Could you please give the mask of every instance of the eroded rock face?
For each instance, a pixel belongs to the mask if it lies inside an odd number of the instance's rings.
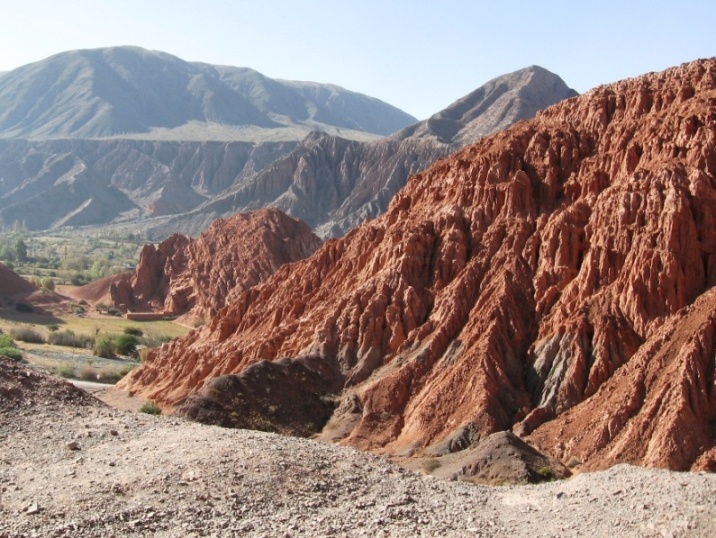
[[[217,221],[195,241],[178,233],[156,246],[149,244],[143,248],[138,265],[131,279],[124,279],[113,283],[110,290],[115,306],[135,310],[155,310],[174,315],[186,315],[195,319],[208,319],[216,314],[232,294],[239,294],[276,271],[281,265],[305,258],[318,248],[320,241],[305,224],[289,217],[274,208],[269,208],[246,214],[238,214],[230,218]]]
[[[202,329],[163,347],[124,381],[124,385],[170,406],[215,377],[238,372],[257,361],[310,355],[336,361],[345,380],[342,400],[324,430],[324,437],[362,448],[391,452],[437,446],[470,426],[470,444],[512,426],[523,436],[556,416],[561,427],[535,431],[534,439],[546,451],[570,450],[589,466],[621,461],[686,468],[716,444],[713,319],[704,306],[700,324],[687,324],[716,281],[716,60],[705,60],[603,87],[551,107],[534,118],[474,144],[412,177],[381,218],[364,224],[340,240],[329,241],[309,259],[280,269],[263,284],[247,290]],[[580,438],[567,421],[579,412],[596,423]],[[662,335],[679,332],[680,322],[693,329],[680,344]],[[640,416],[653,416],[658,406],[661,419],[639,429]],[[612,388],[637,381],[636,387],[610,399]],[[673,448],[699,427],[688,450]]]

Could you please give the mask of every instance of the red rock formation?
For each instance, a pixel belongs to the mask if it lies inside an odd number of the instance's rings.
[[[4,264],[0,263],[0,296],[14,296],[18,295],[29,294],[36,290],[35,286],[13,271],[7,268]]]
[[[530,437],[530,441],[565,460],[572,457],[585,462],[584,470],[596,470],[623,462],[652,466],[662,466],[677,470],[701,469],[716,471],[716,454],[714,425],[716,421],[716,379],[714,375],[714,352],[716,341],[716,288],[711,288],[694,302],[667,319],[659,328],[654,330],[635,355],[587,400],[537,429]]]
[[[716,444],[713,323],[700,305],[716,282],[716,60],[705,60],[595,89],[583,96],[565,101],[506,131],[486,138],[411,178],[381,218],[368,222],[338,241],[329,241],[309,259],[281,269],[265,282],[244,292],[204,328],[164,347],[127,378],[123,385],[171,406],[215,376],[238,372],[257,361],[310,355],[336,362],[344,380],[342,400],[322,435],[354,446],[396,453],[435,446],[467,430],[472,444],[493,432],[513,427],[523,435],[558,415],[563,422],[584,408],[594,427],[607,428],[601,449],[591,431],[580,440],[566,428],[535,431],[534,439],[550,452],[573,441],[572,451],[595,466],[623,460],[684,468]],[[626,399],[604,397],[615,384],[642,380]],[[640,412],[659,407],[659,419],[652,428],[638,427]],[[679,320],[694,330],[691,341],[665,345],[666,333],[685,336]],[[695,437],[677,458],[668,447],[687,434]],[[636,444],[654,444],[639,457]],[[620,438],[627,444],[609,453]],[[690,315],[703,321],[689,326]]]
[[[290,218],[275,208],[267,208],[252,213],[240,214],[216,222],[196,240],[177,234],[162,242],[158,247],[148,244],[143,248],[138,265],[130,280],[122,279],[111,285],[112,300],[118,308],[124,306],[130,310],[144,310],[151,309],[176,315],[191,313],[191,317],[207,319],[217,313],[232,294],[239,294],[276,271],[281,265],[305,258],[318,248],[320,241],[303,222]]]

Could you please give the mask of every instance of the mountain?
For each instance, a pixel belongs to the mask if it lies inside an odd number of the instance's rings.
[[[41,230],[122,222],[142,223],[146,220],[189,210],[223,193],[234,184],[255,174],[295,147],[296,142],[270,142],[258,144],[247,142],[188,142],[125,140],[80,140],[32,141],[12,139],[0,141],[0,219],[7,224],[23,220],[28,230]]]
[[[323,237],[340,235],[367,218],[379,216],[410,174],[416,173],[473,138],[500,129],[517,120],[531,117],[539,108],[575,94],[558,77],[541,68],[532,67],[493,80],[430,119],[370,144],[315,131],[299,141],[259,141],[268,137],[245,141],[199,141],[107,139],[26,140],[0,138],[0,219],[8,225],[21,220],[30,231],[76,226],[130,224],[140,231],[149,229],[154,237],[165,238],[177,232],[197,236],[218,218],[271,205],[305,221]],[[165,86],[181,93],[175,80],[186,80],[177,71],[220,69],[202,64],[190,64],[164,54],[124,48],[68,53],[11,72],[15,78],[53,69],[59,73],[76,73],[64,65],[79,65],[93,73],[103,65],[101,80],[133,80],[130,95],[141,90],[151,97],[133,98],[130,103],[142,103],[159,92],[162,72],[174,73]],[[44,123],[57,111],[59,119],[73,117],[73,98],[53,100],[52,113],[41,114]],[[27,84],[5,96],[14,102],[36,85]],[[119,65],[117,58],[124,61],[123,77],[108,74]],[[111,96],[118,98],[126,92],[119,81]],[[204,138],[214,131],[198,129],[196,138]],[[6,118],[15,105],[8,103],[4,113]],[[61,80],[85,80],[65,74]],[[283,133],[287,126],[266,130]],[[146,71],[158,62],[150,77]],[[254,90],[251,95],[264,95]]]
[[[229,193],[156,227],[156,235],[165,235],[175,228],[191,234],[197,234],[214,218],[267,205],[273,206],[308,223],[322,237],[339,236],[365,220],[380,215],[410,175],[421,171],[437,160],[468,144],[521,120],[531,118],[540,110],[563,99],[578,95],[556,75],[538,66],[532,66],[513,73],[497,77],[427,120],[415,124],[379,141],[371,142],[352,141],[321,133],[313,133],[292,151],[252,177],[236,185]]]
[[[263,138],[290,140],[299,140],[312,130],[322,130],[365,138],[365,134],[386,135],[414,122],[415,118],[379,100],[332,85],[271,79],[251,69],[187,62],[169,54],[132,47],[106,48],[65,52],[9,72],[0,79],[0,137],[37,139],[131,137],[146,139],[208,140],[217,139],[258,141]]]
[[[235,215],[215,222],[196,241],[177,233],[157,246],[147,245],[143,248],[137,268],[129,278],[123,277],[108,285],[115,306],[130,311],[153,310],[174,315],[186,315],[194,320],[210,319],[233,297],[271,275],[281,266],[304,258],[311,254],[322,244],[304,223],[288,217],[275,208],[267,208],[252,213]]]
[[[108,110],[133,124],[122,137],[97,140],[78,138],[55,140],[0,139],[0,219],[8,225],[21,220],[30,231],[82,226],[130,225],[138,232],[149,230],[153,237],[167,238],[176,232],[199,236],[215,219],[272,205],[292,216],[303,220],[324,237],[341,235],[357,224],[382,213],[409,176],[470,141],[535,114],[542,107],[574,94],[557,75],[535,66],[493,80],[431,118],[375,142],[366,143],[315,131],[299,142],[283,135],[289,131],[304,136],[310,128],[335,133],[339,129],[316,124],[316,118],[331,118],[336,125],[367,124],[355,110],[365,110],[365,117],[392,118],[382,107],[350,106],[309,84],[269,82],[265,77],[246,69],[216,67],[188,63],[168,55],[128,47],[65,53],[11,72],[0,86],[0,131],[6,135],[40,137],[40,124],[44,137],[71,136],[96,136],[87,131],[102,123],[91,113],[84,124],[76,118],[78,104],[103,103],[97,110]],[[323,110],[315,103],[287,97],[288,88],[326,99],[326,110],[289,127],[287,123],[265,127],[231,127],[233,137],[240,130],[245,141],[201,141],[209,136],[224,137],[205,123],[182,123],[198,105],[189,103],[194,94],[183,89],[187,80],[219,76],[220,80],[247,94],[257,108],[284,112],[267,112],[265,124],[291,117],[279,104],[299,102],[312,110]],[[159,138],[159,125],[193,136],[191,140],[133,140],[127,138]],[[388,129],[403,127],[410,118],[405,118]],[[337,119],[332,107],[347,112]],[[53,93],[41,90],[52,80]],[[152,99],[165,101],[160,108]],[[224,118],[224,127],[234,120]],[[148,117],[142,110],[153,109]]]
[[[623,462],[685,470],[716,466],[716,312],[713,295],[716,284],[716,58],[596,88],[581,97],[566,100],[456,153],[411,178],[380,218],[364,223],[341,239],[326,242],[311,258],[283,267],[262,283],[247,290],[202,328],[157,350],[120,384],[190,417],[210,410],[214,420],[240,409],[265,429],[317,401],[332,409],[302,422],[303,431],[356,447],[400,455],[443,454],[471,447],[494,432],[511,429],[559,459],[573,458],[592,469]],[[231,388],[248,382],[262,398],[233,402]],[[284,379],[306,379],[299,388],[285,384]],[[285,389],[293,395],[287,404],[282,396]]]

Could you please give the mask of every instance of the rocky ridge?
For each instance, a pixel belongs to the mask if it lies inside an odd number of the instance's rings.
[[[123,276],[110,284],[110,295],[115,306],[125,311],[156,311],[174,315],[185,315],[187,321],[207,320],[214,316],[232,298],[271,275],[281,266],[307,257],[319,247],[321,242],[303,222],[290,218],[275,208],[267,208],[252,213],[240,214],[214,222],[208,230],[195,240],[177,233],[157,246],[150,244],[143,248],[137,268],[131,276]]]
[[[532,430],[541,448],[558,457],[569,456],[571,446],[592,469],[627,460],[631,463],[689,469],[713,452],[716,439],[712,426],[716,410],[712,321],[707,307],[698,310],[698,332],[681,343],[663,344],[668,318],[688,319],[716,282],[716,113],[716,60],[701,60],[658,73],[602,87],[549,108],[531,120],[489,137],[412,177],[381,218],[364,224],[340,240],[328,242],[307,260],[282,268],[262,284],[246,291],[202,329],[163,347],[122,383],[124,387],[151,397],[170,409],[213,377],[235,373],[258,361],[317,356],[343,377],[339,405],[322,431],[323,438],[366,449],[408,455],[431,449],[452,436],[462,436],[469,446],[494,432],[513,428],[523,436]],[[566,417],[590,406],[600,407],[599,450],[591,451],[570,437],[567,425],[539,438],[539,425],[561,416]],[[602,397],[629,372],[640,380],[636,390],[620,392],[613,400]],[[700,432],[684,451],[680,442],[697,428]],[[659,447],[647,452],[631,446],[640,434],[639,445]],[[666,369],[645,366],[654,360],[673,365]],[[267,376],[266,390],[281,389]],[[643,411],[648,428],[637,428]],[[687,420],[675,418],[688,408]]]

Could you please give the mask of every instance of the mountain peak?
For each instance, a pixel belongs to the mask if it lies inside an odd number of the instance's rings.
[[[0,79],[0,137],[39,138],[95,138],[122,137],[156,139],[242,139],[272,136],[285,140],[299,140],[315,128],[341,133],[349,137],[375,138],[389,134],[415,121],[413,117],[379,100],[331,85],[273,80],[251,69],[187,62],[171,54],[128,46],[67,51],[8,72]]]
[[[418,125],[407,128],[415,135],[435,138],[441,142],[459,147],[473,142],[487,135],[505,128],[517,121],[533,117],[537,112],[560,100],[578,95],[576,91],[568,87],[560,77],[542,67],[534,65],[492,79],[462,98]],[[402,136],[398,132],[395,137]]]

